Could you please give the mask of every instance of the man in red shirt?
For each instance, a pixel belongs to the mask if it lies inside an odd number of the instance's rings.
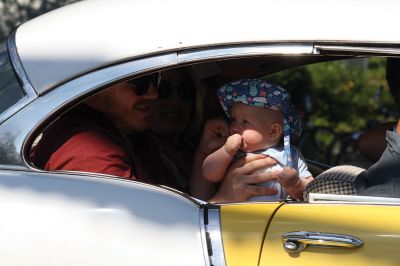
[[[149,182],[155,181],[144,175],[134,159],[132,148],[127,135],[136,131],[144,131],[147,127],[146,120],[149,114],[149,101],[158,97],[157,87],[160,80],[160,72],[130,81],[114,85],[75,107],[65,114],[44,131],[38,144],[32,148],[31,155],[32,162],[37,166],[46,170],[67,170],[100,173],[112,175]]]

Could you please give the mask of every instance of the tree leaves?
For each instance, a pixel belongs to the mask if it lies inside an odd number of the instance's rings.
[[[47,12],[67,4],[79,1],[77,0],[0,0],[0,41],[4,40],[13,29],[22,23],[28,20]]]

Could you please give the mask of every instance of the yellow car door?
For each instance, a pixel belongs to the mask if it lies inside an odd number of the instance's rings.
[[[225,262],[227,266],[258,266],[261,252],[265,237],[265,233],[271,219],[276,211],[282,203],[277,202],[253,203],[246,202],[248,203],[221,205],[220,210],[221,234],[224,248]]]
[[[360,266],[396,266],[400,264],[400,206],[392,205],[385,205],[349,204],[345,203],[335,204],[331,203],[321,204],[299,203],[288,203],[280,206],[274,215],[268,227],[261,251],[259,265],[279,266],[294,265],[321,266],[341,265]]]

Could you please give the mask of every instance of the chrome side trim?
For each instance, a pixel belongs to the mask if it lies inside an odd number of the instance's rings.
[[[210,262],[209,253],[207,240],[205,224],[205,218],[204,220],[207,210],[207,209],[203,204],[199,210],[199,218],[201,239],[203,248],[203,253],[205,260],[206,266],[211,266]]]
[[[309,203],[314,204],[346,204],[369,205],[400,205],[400,198],[393,198],[381,197],[367,196],[345,195],[328,194],[318,193],[309,193]]]
[[[215,266],[226,266],[224,252],[221,232],[220,215],[220,211],[219,207],[210,207],[206,205],[202,209],[201,215],[203,214],[201,218],[201,224],[204,225],[204,230],[206,247],[205,251],[207,256],[209,257],[209,261],[210,265]]]
[[[206,202],[204,202],[202,201],[192,197],[185,193],[176,189],[164,185],[160,185],[148,184],[159,188],[162,188],[167,191],[175,195],[179,195],[181,197],[186,199],[187,200],[192,202],[195,206],[200,207],[202,207],[200,206]],[[135,182],[139,182],[141,181],[137,181]],[[145,182],[140,182],[143,183]],[[119,178],[118,176],[117,178]]]
[[[7,48],[12,66],[25,96],[18,101],[18,102],[2,113],[0,115],[0,124],[6,120],[11,116],[27,105],[35,99],[37,95],[35,91],[29,81],[23,68],[18,55],[15,41],[15,37],[16,29],[10,35],[7,41]]]
[[[227,47],[220,47],[222,48],[215,47],[210,49],[206,49],[197,51],[185,51],[178,53],[178,63],[192,62],[205,60],[209,60],[223,58],[233,58],[247,56],[274,55],[305,55],[313,53],[313,44],[265,44],[263,45],[250,45],[234,47],[235,46]]]
[[[390,55],[400,55],[400,46],[399,48],[393,47],[366,47],[356,46],[348,45],[350,46],[321,45],[315,45],[314,48],[314,54],[321,54],[325,55],[343,53],[352,53],[355,55],[371,54]]]
[[[176,197],[180,197],[190,202],[199,209],[201,206],[201,202],[178,190],[168,187],[168,186],[152,184],[137,180],[121,179],[121,177],[105,174],[100,173],[88,172],[65,170],[56,170],[51,173],[60,176],[70,176],[74,177],[78,176],[83,177],[93,177],[106,179],[117,180],[120,182],[138,183],[139,184],[146,187],[150,187],[159,191],[162,191],[163,193],[167,193]],[[46,170],[40,170],[44,173],[48,173]],[[37,173],[37,171],[28,171],[31,172]],[[21,170],[27,172],[25,168]],[[15,170],[20,170],[16,168]]]
[[[335,248],[357,248],[362,247],[364,243],[359,239],[352,236],[339,234],[326,233],[318,232],[297,231],[295,232],[288,232],[282,236],[284,250],[288,253],[292,254],[296,254],[300,253],[305,250],[308,246],[312,247]]]

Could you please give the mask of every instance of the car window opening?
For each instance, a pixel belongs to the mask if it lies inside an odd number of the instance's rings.
[[[189,184],[192,168],[193,158],[200,143],[205,121],[218,118],[228,121],[217,97],[217,90],[228,82],[246,77],[257,78],[277,84],[285,88],[291,96],[294,104],[299,109],[302,122],[302,133],[300,137],[292,140],[293,146],[301,152],[314,178],[332,166],[349,164],[366,169],[376,161],[364,153],[363,145],[359,137],[367,130],[387,122],[389,131],[398,117],[397,107],[386,80],[386,58],[376,57],[336,60],[331,57],[286,57],[271,57],[235,60],[218,61],[161,71],[159,82],[149,75],[147,79],[121,83],[105,90],[64,114],[51,127],[40,133],[32,146],[31,157],[33,163],[36,167],[50,171],[58,169],[110,174],[125,178],[169,186],[186,193],[191,193]],[[85,143],[79,150],[71,152],[68,147],[81,143]],[[84,157],[83,162],[72,159],[78,153]],[[103,149],[93,149],[102,143]],[[119,105],[112,105],[111,101],[118,101]],[[380,147],[378,152],[382,153],[384,148]]]

